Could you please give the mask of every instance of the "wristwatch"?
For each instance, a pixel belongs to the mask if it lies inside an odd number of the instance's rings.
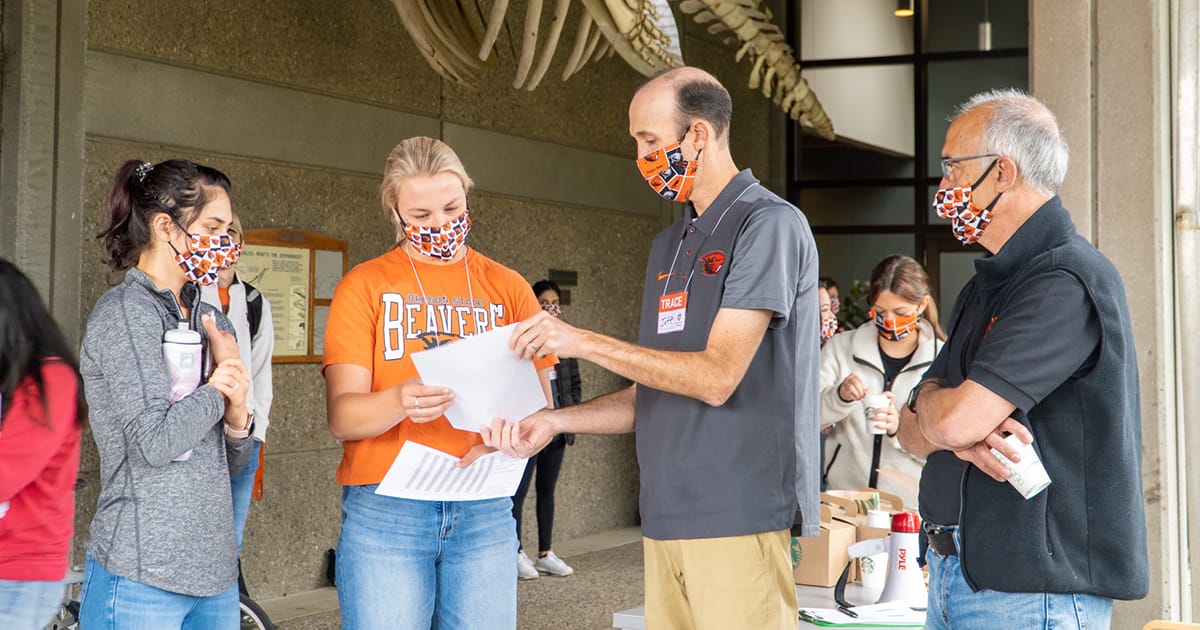
[[[224,434],[231,439],[240,440],[248,438],[252,433],[254,426],[254,417],[253,413],[248,413],[248,421],[245,428],[241,430],[232,429],[230,424],[228,422],[224,422]]]
[[[917,413],[916,408],[917,397],[922,388],[929,383],[934,381],[924,381],[919,383],[914,387],[910,391],[905,404],[906,408],[911,412],[915,414]]]

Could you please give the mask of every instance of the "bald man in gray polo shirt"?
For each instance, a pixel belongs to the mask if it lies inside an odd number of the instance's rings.
[[[802,534],[818,535],[817,364],[819,337],[816,247],[805,217],[796,207],[766,189],[748,170],[739,171],[730,156],[728,131],[732,106],[727,92],[713,76],[694,68],[679,68],[654,77],[635,93],[629,111],[630,133],[637,142],[638,168],[652,189],[665,199],[686,203],[684,217],[655,237],[647,268],[638,345],[631,344],[539,315],[523,321],[510,342],[521,356],[552,354],[586,359],[634,381],[635,385],[577,406],[538,413],[518,424],[500,419],[483,431],[485,443],[522,457],[538,451],[557,433],[617,433],[635,431],[641,476],[640,504],[644,542],[647,627],[658,629],[797,628],[798,618],[789,551],[789,531],[798,505],[803,515]]]

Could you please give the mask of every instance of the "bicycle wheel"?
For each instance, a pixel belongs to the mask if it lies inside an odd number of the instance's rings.
[[[241,628],[244,630],[274,630],[275,627],[267,615],[257,603],[244,594],[239,594],[239,599],[241,619]]]

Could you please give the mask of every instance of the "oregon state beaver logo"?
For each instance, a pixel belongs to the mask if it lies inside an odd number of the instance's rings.
[[[706,275],[712,276],[717,274],[721,269],[726,261],[726,253],[716,250],[703,255],[700,259],[702,266],[702,272]]]

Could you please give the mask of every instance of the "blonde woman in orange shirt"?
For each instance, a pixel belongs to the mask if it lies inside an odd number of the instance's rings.
[[[440,140],[414,136],[397,145],[388,158],[381,193],[382,205],[397,229],[397,245],[383,255],[355,267],[338,285],[327,321],[323,373],[326,380],[328,425],[333,436],[343,441],[344,455],[336,477],[343,488],[343,523],[336,556],[336,579],[344,629],[371,628],[425,629],[431,628],[488,629],[516,628],[516,541],[510,498],[470,501],[401,499],[374,493],[404,443],[410,440],[460,458],[483,445],[479,434],[453,428],[443,414],[454,402],[454,392],[419,381],[411,354],[522,320],[541,310],[529,285],[520,275],[464,245],[471,226],[467,198],[472,182],[456,153]],[[553,357],[538,364],[549,404],[547,368],[556,361]]]

